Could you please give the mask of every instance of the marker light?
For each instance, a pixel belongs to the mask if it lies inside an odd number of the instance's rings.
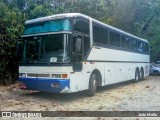
[[[67,78],[69,76],[66,74],[52,74],[51,77],[54,78]]]
[[[67,78],[68,77],[67,74],[62,74],[62,78]]]

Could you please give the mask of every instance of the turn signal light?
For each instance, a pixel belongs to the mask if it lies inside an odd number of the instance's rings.
[[[62,78],[67,78],[68,77],[67,74],[62,74]]]

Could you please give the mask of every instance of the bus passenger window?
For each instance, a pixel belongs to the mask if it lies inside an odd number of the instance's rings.
[[[74,22],[74,30],[78,32],[84,33],[85,34],[89,34],[89,23],[83,20],[79,19],[75,19]]]
[[[149,54],[149,48],[147,43],[144,43],[144,52],[145,54]]]
[[[130,46],[131,50],[133,51],[137,51],[136,48],[136,40],[135,39],[131,39]]]
[[[113,31],[112,33],[110,30],[109,35],[110,45],[115,46],[115,41],[116,43],[115,39],[115,35]]]
[[[121,37],[121,42],[122,48],[128,49],[129,47],[129,38],[122,36]]]
[[[101,43],[104,44],[108,44],[108,30],[103,28],[101,28]]]
[[[95,25],[93,25],[93,38],[94,42],[95,42],[99,43],[101,41],[100,36],[100,27],[99,27]]]
[[[124,48],[125,44],[125,37],[121,35],[121,48]]]
[[[115,45],[116,47],[120,47],[120,34],[117,34],[116,32],[115,37]]]
[[[142,42],[138,42],[138,51],[139,53],[143,53],[143,43]]]
[[[129,40],[129,49],[132,51],[134,51],[135,45],[135,40],[131,38]]]

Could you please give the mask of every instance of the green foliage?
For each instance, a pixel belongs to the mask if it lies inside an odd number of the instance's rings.
[[[18,9],[14,8],[10,8],[10,7],[1,2],[0,3],[0,9],[1,7],[0,16],[0,57],[1,55],[0,64],[0,83],[6,84],[7,83],[11,83],[12,79],[10,78],[14,78],[15,75],[15,71],[14,73],[17,63],[16,57],[15,44],[15,39],[22,34],[23,29],[22,20],[23,22],[23,17],[21,13]],[[14,74],[12,74],[13,72]]]
[[[0,83],[7,84],[5,83],[10,83],[15,76],[17,72],[17,63],[15,43],[17,38],[20,37],[23,31],[24,25],[25,20],[29,19],[33,19],[39,17],[61,13],[76,12],[82,13],[101,21],[138,36],[142,35],[142,37],[146,39],[150,42],[151,52],[151,61],[160,60],[160,33],[159,35],[160,29],[160,2],[157,0],[116,0],[0,0],[0,46]]]

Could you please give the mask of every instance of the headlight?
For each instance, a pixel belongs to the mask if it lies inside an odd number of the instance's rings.
[[[24,73],[19,73],[19,77],[26,77],[26,74]]]

